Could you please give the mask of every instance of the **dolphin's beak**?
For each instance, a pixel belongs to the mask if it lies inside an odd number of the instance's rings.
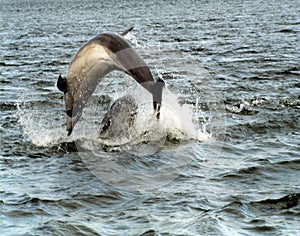
[[[158,79],[153,85],[151,91],[152,89],[153,101],[153,105],[155,112],[157,120],[158,119],[160,118],[160,110],[162,102],[162,96],[163,88],[165,87],[165,83],[162,79]]]
[[[82,114],[82,110],[84,106],[85,105],[81,102],[83,101],[77,101],[73,104],[72,108],[66,111],[67,115],[67,128],[68,136],[70,136],[76,124],[79,120]]]
[[[79,113],[74,117],[70,118],[72,117],[67,116],[67,134],[69,137],[72,133],[74,127],[76,123],[77,123],[81,116],[81,112]]]
[[[158,119],[160,118],[160,114],[161,102],[153,101],[153,105],[157,120]]]
[[[72,118],[69,118],[68,116],[67,121],[67,135],[70,136],[73,130],[73,125]]]

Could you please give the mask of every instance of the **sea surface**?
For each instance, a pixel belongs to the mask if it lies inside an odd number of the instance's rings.
[[[298,0],[208,1],[107,1],[1,0],[1,183],[1,236],[56,235],[68,236],[81,235],[141,235],[146,236],[187,235],[300,235],[300,5]],[[164,91],[160,122],[154,119],[146,91],[124,72],[115,71],[106,76],[100,83],[85,109],[82,117],[70,137],[66,133],[63,94],[55,87],[58,74],[66,75],[69,63],[76,52],[87,41],[102,32],[121,33],[134,25],[134,29],[125,37],[150,67],[154,77],[164,79],[167,85]],[[139,102],[139,111],[136,125],[128,137],[100,139],[99,132],[102,118],[116,99],[127,94],[133,95]]]

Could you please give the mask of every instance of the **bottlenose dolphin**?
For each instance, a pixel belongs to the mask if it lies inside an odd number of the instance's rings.
[[[133,96],[129,95],[126,95],[119,98],[113,103],[108,111],[105,115],[101,123],[100,138],[109,138],[128,137],[130,128],[133,126],[136,120],[138,106]]]
[[[123,36],[133,29],[131,27],[119,36],[112,33],[104,33],[98,35],[83,45],[75,55],[69,66],[66,78],[63,78],[60,74],[58,78],[57,86],[60,91],[64,92],[65,107],[67,115],[67,127],[68,135],[70,135],[75,125],[81,116],[83,108],[101,80],[105,75],[114,70],[119,70],[123,71],[132,77],[153,95],[153,106],[158,119],[160,115],[160,109],[162,97],[162,90],[164,86],[164,81],[159,79],[155,82],[149,68],[136,52],[122,36]]]

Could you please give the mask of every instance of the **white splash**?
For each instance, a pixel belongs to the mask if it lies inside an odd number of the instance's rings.
[[[30,102],[26,103],[24,101],[20,101],[17,105],[18,110],[17,115],[18,119],[23,131],[23,135],[34,145],[44,147],[56,145],[63,142],[71,142],[70,137],[69,139],[66,134],[65,127],[62,125],[65,124],[65,117],[63,112],[59,112],[51,109],[47,109],[41,105],[37,106],[31,105]]]
[[[126,39],[136,46],[136,47],[140,47],[141,45],[139,44],[137,39],[135,35],[130,32],[129,32],[123,37]]]
[[[196,98],[196,105],[186,104],[180,105],[178,102],[178,95],[172,94],[169,90],[164,90],[162,101],[160,120],[156,120],[153,110],[152,98],[150,93],[145,93],[143,87],[139,86],[132,94],[135,98],[139,98],[138,105],[139,109],[137,118],[132,136],[134,143],[139,143],[155,139],[159,142],[162,142],[162,139],[168,137],[168,139],[176,141],[185,140],[191,140],[205,141],[211,139],[211,134],[206,129],[206,125],[210,123],[210,120],[204,118],[205,114],[198,106],[199,101]],[[35,105],[28,102],[24,102],[22,98],[17,105],[18,110],[17,114],[19,122],[22,128],[24,136],[34,145],[44,147],[57,145],[64,142],[70,142],[82,139],[94,140],[98,138],[99,127],[99,123],[102,119],[101,115],[95,114],[95,110],[101,109],[101,107],[95,108],[95,104],[90,107],[86,107],[82,118],[76,126],[71,137],[67,136],[65,128],[66,117],[62,107],[46,107],[42,105]],[[104,144],[117,144],[112,140],[102,140]],[[199,124],[200,118],[205,121]],[[114,98],[120,95],[113,95]]]

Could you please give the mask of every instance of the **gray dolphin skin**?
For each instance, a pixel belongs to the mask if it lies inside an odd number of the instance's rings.
[[[134,124],[136,119],[138,106],[134,97],[128,95],[119,98],[113,103],[108,111],[105,115],[101,123],[100,138],[108,138],[129,137],[129,130]]]
[[[156,113],[156,117],[159,118],[162,95],[162,90],[164,86],[163,80],[159,79],[155,82],[149,68],[146,64],[124,38],[112,33],[104,33],[98,35],[83,45],[75,55],[69,66],[66,77],[64,79],[60,74],[57,81],[57,86],[60,91],[64,92],[65,107],[67,115],[67,131],[70,136],[75,125],[81,116],[83,108],[101,80],[105,75],[114,70],[119,70],[125,72],[133,78],[152,94],[153,100],[153,106]],[[120,34],[123,36],[133,29],[131,28]]]

